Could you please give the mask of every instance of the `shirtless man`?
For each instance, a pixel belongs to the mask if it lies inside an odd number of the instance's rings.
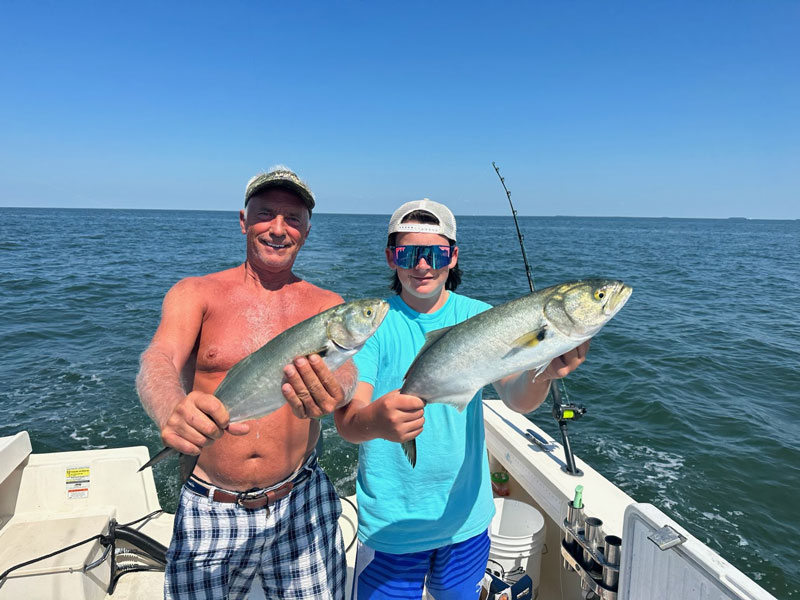
[[[292,172],[281,166],[251,179],[246,189],[244,210],[240,211],[241,232],[246,235],[246,262],[232,269],[179,281],[164,297],[161,321],[149,347],[143,352],[136,386],[143,406],[160,429],[163,442],[183,453],[200,456],[193,473],[182,489],[166,570],[165,593],[166,598],[244,598],[258,573],[267,598],[344,599],[345,557],[338,522],[341,506],[332,484],[317,464],[315,448],[321,431],[317,419],[347,402],[355,386],[356,370],[350,362],[332,374],[319,356],[301,357],[283,369],[288,382],[282,387],[288,405],[260,419],[230,425],[227,410],[212,393],[233,365],[286,329],[343,301],[339,295],[312,285],[293,274],[292,266],[309,233],[314,198],[309,188]]]

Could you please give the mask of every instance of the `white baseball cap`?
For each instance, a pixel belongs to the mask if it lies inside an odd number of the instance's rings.
[[[456,242],[456,221],[452,212],[443,204],[424,198],[425,199],[408,202],[401,206],[392,214],[388,229],[388,234],[405,232],[428,233],[440,234]],[[405,217],[415,211],[423,211],[431,214],[438,220],[439,224],[427,223],[406,223],[402,222]]]

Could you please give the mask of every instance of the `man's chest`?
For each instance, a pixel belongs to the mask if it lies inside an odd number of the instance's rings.
[[[245,303],[232,303],[213,307],[206,316],[198,339],[196,368],[201,371],[212,372],[227,371],[237,362],[260,348],[282,332],[316,313],[315,311],[298,305],[287,298],[285,301]]]

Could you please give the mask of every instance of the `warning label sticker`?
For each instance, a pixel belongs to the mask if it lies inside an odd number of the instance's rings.
[[[87,466],[71,467],[66,469],[66,491],[68,499],[78,499],[87,498],[89,494],[90,482],[90,468]]]
[[[78,478],[88,478],[90,473],[90,467],[74,467],[66,469],[66,476],[67,480]]]

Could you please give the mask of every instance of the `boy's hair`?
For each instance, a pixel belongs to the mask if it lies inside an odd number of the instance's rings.
[[[402,222],[413,222],[439,224],[439,220],[434,216],[426,211],[418,210],[410,213],[404,217]],[[458,264],[449,271],[447,280],[445,285],[445,289],[455,291],[461,281],[461,273],[459,265]],[[399,295],[402,290],[402,285],[396,271],[393,271],[390,289]],[[387,247],[395,245],[395,241],[398,234],[393,233],[388,236]],[[447,238],[451,246],[456,244],[454,240]]]

